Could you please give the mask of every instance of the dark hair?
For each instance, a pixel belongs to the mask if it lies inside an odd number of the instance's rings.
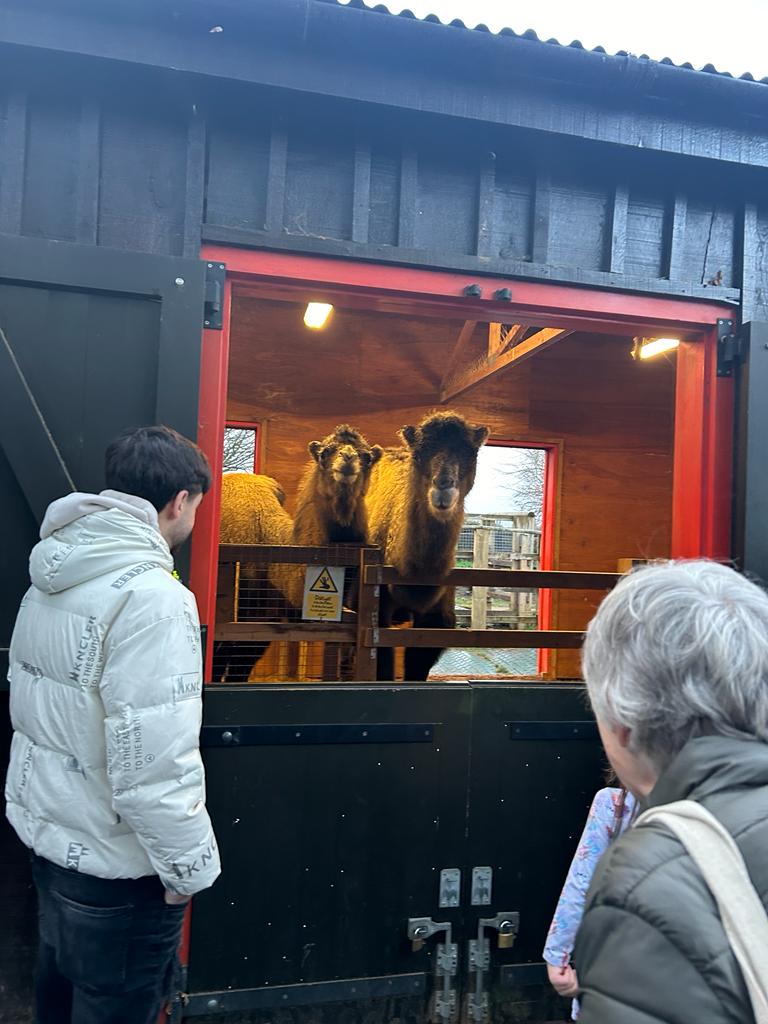
[[[164,426],[150,426],[125,430],[106,449],[105,472],[106,488],[140,497],[150,502],[159,513],[175,495],[184,490],[191,494],[206,493],[211,485],[211,471],[206,457],[197,445],[171,428]]]

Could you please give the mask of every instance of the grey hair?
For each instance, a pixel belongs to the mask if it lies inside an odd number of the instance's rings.
[[[583,671],[595,715],[612,725],[631,729],[630,750],[645,754],[660,770],[667,766],[690,738],[701,735],[748,736],[768,742],[768,594],[729,567],[702,560],[658,563],[633,571],[605,598],[589,626],[583,650]]]

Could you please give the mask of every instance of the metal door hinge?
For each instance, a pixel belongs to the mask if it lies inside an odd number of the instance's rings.
[[[458,1017],[458,1003],[455,982],[458,972],[458,944],[452,941],[452,926],[450,922],[436,922],[430,918],[410,918],[407,925],[407,935],[415,952],[421,950],[426,940],[436,934],[445,933],[445,942],[437,943],[435,950],[435,988],[432,999],[429,1019],[436,1024],[455,1024]]]
[[[219,330],[223,329],[223,314],[226,273],[226,265],[218,262],[206,262],[203,324],[206,329]]]
[[[487,1024],[490,1020],[490,1001],[486,981],[491,969],[491,954],[490,941],[486,936],[486,930],[494,930],[498,932],[498,948],[510,948],[514,943],[519,926],[519,912],[501,912],[492,918],[482,918],[478,920],[478,931],[477,938],[468,941],[468,969],[472,979],[471,987],[466,1000],[466,1008],[464,1016],[468,1024]]]
[[[740,362],[743,356],[743,341],[741,336],[735,329],[735,321],[727,318],[719,318],[717,322],[717,377],[729,377],[733,375],[735,366]]]

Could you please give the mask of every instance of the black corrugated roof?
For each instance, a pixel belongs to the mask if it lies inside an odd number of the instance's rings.
[[[509,27],[494,32],[484,24],[478,24],[473,27],[458,18],[444,24],[436,14],[430,14],[420,19],[411,11],[407,9],[397,13],[393,12],[383,3],[370,4],[362,0],[350,0],[342,3],[341,0],[324,0],[327,2],[390,16],[443,25],[464,30],[528,40],[544,45],[581,50],[605,55],[609,52],[602,46],[587,48],[578,39],[566,44],[554,38],[541,39],[532,28],[520,34]],[[679,69],[760,84],[768,84],[768,77],[757,79],[749,72],[736,76],[728,72],[718,70],[711,62],[698,68],[689,62],[679,64],[666,57],[656,61],[645,54],[635,56],[624,49],[612,55],[671,66]]]

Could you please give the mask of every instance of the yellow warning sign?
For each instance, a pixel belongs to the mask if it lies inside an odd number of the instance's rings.
[[[322,572],[317,578],[310,588],[310,593],[338,593],[338,590],[327,568],[323,568]]]
[[[317,566],[308,566],[306,571],[302,615],[305,620],[341,621],[342,614],[345,571],[343,567]]]

